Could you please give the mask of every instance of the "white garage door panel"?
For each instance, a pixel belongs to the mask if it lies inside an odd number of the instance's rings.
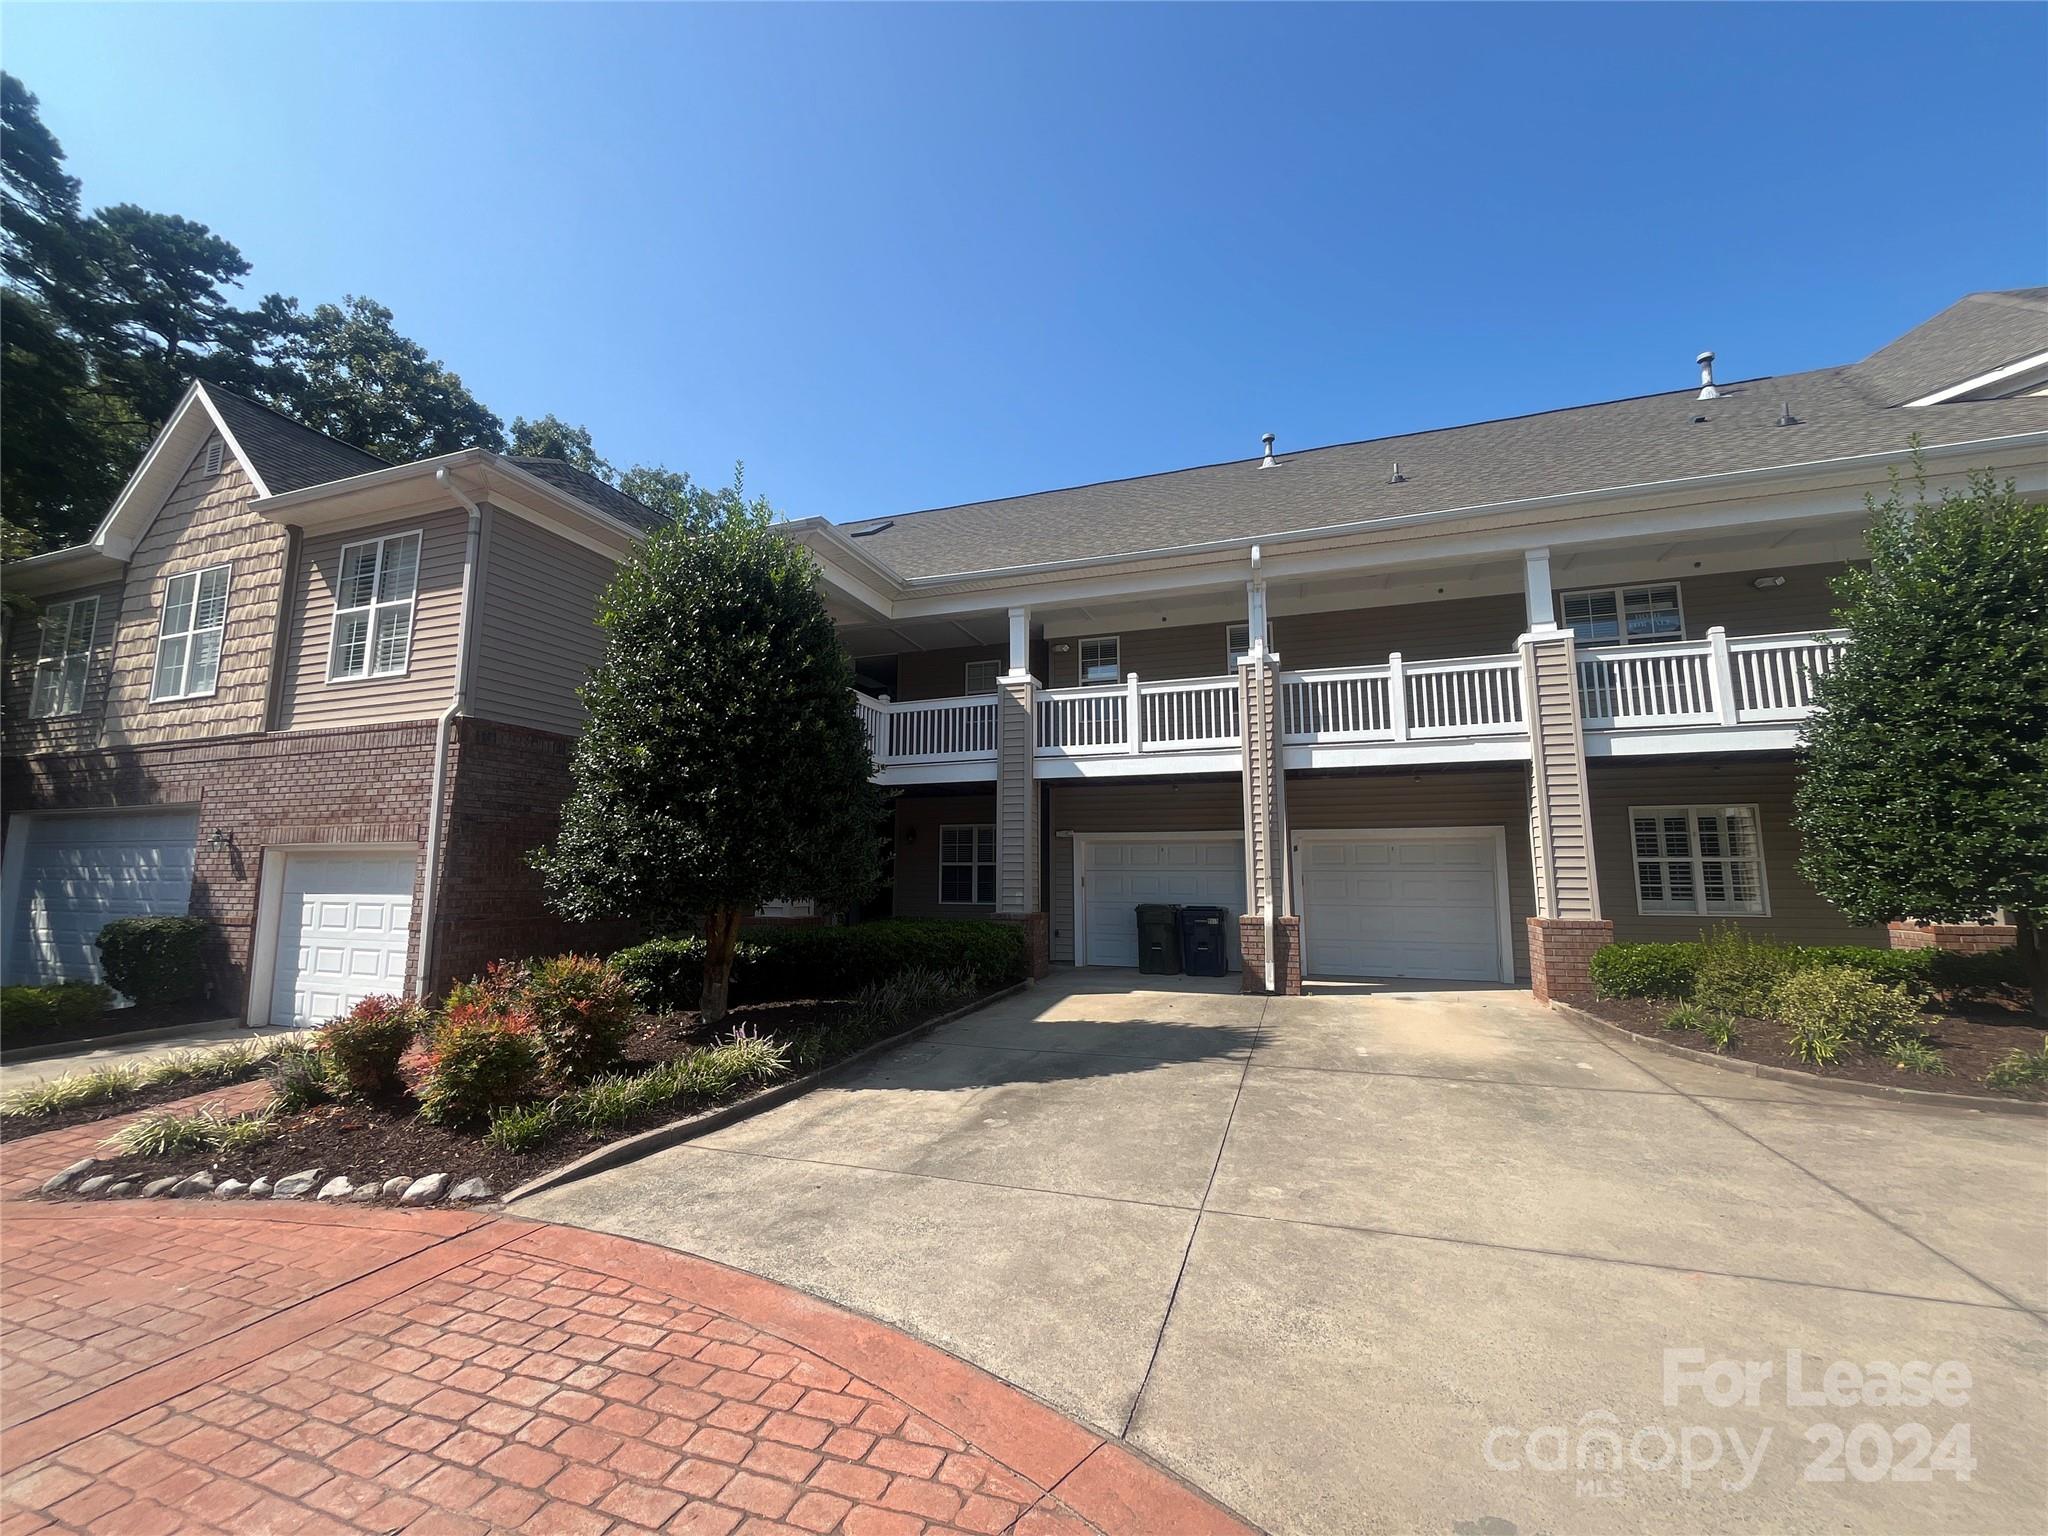
[[[1225,927],[1231,966],[1239,965],[1236,916],[1245,910],[1242,844],[1236,840],[1135,842],[1120,841],[1086,841],[1082,867],[1085,920],[1083,965],[1137,967],[1139,955],[1135,908],[1144,903],[1221,906],[1232,914]]]
[[[1303,842],[1300,857],[1305,955],[1311,974],[1495,981],[1501,977],[1497,848],[1492,836],[1466,838],[1395,839],[1322,839]]]
[[[21,817],[13,835],[22,839],[17,894],[7,921],[5,975],[10,984],[102,979],[95,940],[102,925],[117,917],[183,915],[188,911],[196,847],[197,811],[123,812],[97,815],[38,815]]]
[[[293,854],[286,857],[280,900],[275,979],[272,991],[271,1023],[305,1025],[336,1017],[370,995],[404,993],[416,854],[365,855]]]

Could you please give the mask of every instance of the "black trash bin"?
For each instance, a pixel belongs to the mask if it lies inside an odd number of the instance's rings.
[[[1214,906],[1183,906],[1180,911],[1182,969],[1186,975],[1222,977],[1228,973],[1228,955],[1224,925],[1230,919],[1227,909]]]
[[[1169,904],[1139,904],[1136,909],[1139,944],[1139,967],[1142,973],[1160,975],[1180,975],[1182,966],[1179,917],[1180,907]]]

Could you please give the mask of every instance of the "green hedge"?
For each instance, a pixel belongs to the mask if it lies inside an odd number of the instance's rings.
[[[56,1040],[82,1037],[112,1003],[112,989],[97,983],[72,981],[44,986],[17,985],[0,989],[0,1032],[8,1046],[26,1045],[47,1039]]]
[[[1962,954],[1932,949],[1898,950],[1856,946],[1770,946],[1773,957],[1787,974],[1825,966],[1850,967],[1878,981],[1960,993],[1981,993],[2024,983],[2017,950],[2008,948],[1984,954]],[[1613,943],[1594,952],[1590,971],[1600,997],[1691,998],[1706,946],[1700,943]]]
[[[964,967],[972,971],[979,991],[1023,980],[1029,967],[1021,925],[995,922],[893,919],[838,927],[771,927],[742,929],[734,966],[731,1000],[734,1004],[800,998],[845,998],[916,966],[945,971]],[[641,1005],[659,1012],[695,1008],[701,987],[704,942],[700,935],[654,939],[619,952],[612,961],[639,988]]]
[[[139,1004],[174,1003],[198,997],[204,985],[202,946],[210,925],[203,919],[186,916],[118,918],[103,925],[96,940],[106,981]]]

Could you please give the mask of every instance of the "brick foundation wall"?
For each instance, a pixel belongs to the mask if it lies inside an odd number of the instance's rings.
[[[1532,917],[1526,920],[1531,970],[1531,989],[1538,1001],[1587,1002],[1595,997],[1589,964],[1595,951],[1614,941],[1611,921],[1583,919],[1549,919]]]
[[[5,759],[0,785],[7,812],[198,807],[198,836],[189,912],[217,925],[206,955],[210,997],[238,1014],[246,999],[263,847],[281,844],[396,844],[423,847],[434,735],[432,722],[408,723]],[[417,953],[420,894],[415,874],[413,953]],[[227,834],[226,847],[210,846],[216,829]]]
[[[442,879],[429,985],[435,993],[482,971],[492,960],[573,951],[606,955],[644,936],[640,924],[630,921],[573,925],[546,907],[540,875],[527,864],[528,853],[553,841],[571,784],[568,767],[574,739],[544,731],[464,717],[456,722],[450,753]]]
[[[1895,922],[1888,925],[1889,946],[1894,949],[1939,949],[1962,953],[1982,953],[2014,946],[2017,942],[2017,926],[2009,924],[1933,924],[1917,922]]]
[[[1019,924],[1023,931],[1027,952],[1029,978],[1035,981],[1047,977],[1051,969],[1050,938],[1050,919],[1047,913],[1035,912],[1021,915],[997,915],[996,921]]]
[[[1273,924],[1275,947],[1274,994],[1297,996],[1302,994],[1302,978],[1300,944],[1300,918],[1293,916],[1275,917]],[[1247,994],[1266,995],[1264,919],[1252,913],[1239,916],[1242,991]]]

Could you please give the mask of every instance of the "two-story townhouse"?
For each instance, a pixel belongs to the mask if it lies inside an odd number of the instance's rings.
[[[1797,941],[1885,944],[1887,932],[1852,925],[1801,878],[1792,812],[1800,724],[1838,651],[1829,580],[1860,555],[1868,506],[1918,443],[1933,491],[1982,468],[2048,489],[2048,288],[1971,295],[1855,365],[1717,383],[1703,353],[1700,382],[1670,393],[1306,451],[1278,448],[1235,462],[840,525],[814,519],[790,527],[814,552],[858,671],[880,782],[896,788],[893,904],[898,915],[1006,916],[1027,924],[1047,963],[1131,967],[1139,956],[1134,907],[1145,900],[1218,904],[1240,915],[1232,950],[1248,989],[1296,990],[1302,975],[1530,983],[1541,997],[1582,995],[1592,947],[1609,940],[1685,939],[1724,921]]]
[[[10,565],[8,587],[33,597],[37,612],[10,633],[4,678],[6,831],[0,917],[7,982],[96,977],[95,935],[111,916],[192,911],[218,926],[210,967],[216,1001],[253,1023],[326,1018],[371,992],[431,992],[501,956],[617,941],[623,931],[571,930],[548,914],[523,854],[552,835],[582,712],[575,690],[602,652],[595,598],[657,514],[566,464],[470,450],[393,467],[225,390],[192,385],[89,541]]]

